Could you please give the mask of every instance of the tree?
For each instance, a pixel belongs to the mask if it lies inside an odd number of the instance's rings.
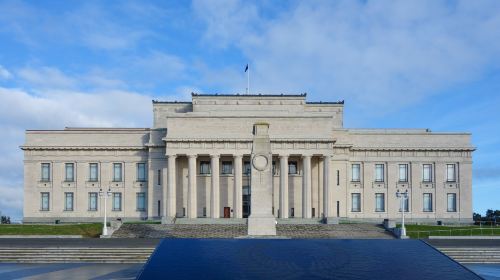
[[[482,217],[481,214],[477,213],[474,212],[473,215],[473,220],[476,221],[481,221]]]
[[[10,218],[9,216],[1,216],[1,224],[9,224],[11,223]]]

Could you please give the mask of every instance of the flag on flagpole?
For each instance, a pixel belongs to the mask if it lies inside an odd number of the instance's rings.
[[[246,64],[245,71],[246,72],[247,72],[249,68],[248,64]]]

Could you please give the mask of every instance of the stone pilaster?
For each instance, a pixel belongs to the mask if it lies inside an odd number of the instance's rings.
[[[302,211],[303,211],[302,216],[304,218],[312,218],[311,195],[311,155],[305,155],[302,157],[303,161],[303,180]]]
[[[242,155],[234,155],[234,190],[233,192],[234,196],[233,217],[236,218],[242,218]]]
[[[282,218],[288,218],[288,187],[288,155],[280,155],[280,184],[279,207],[279,217]]]
[[[220,195],[219,188],[220,190],[219,177],[219,163],[220,155],[211,155],[211,186],[210,213],[211,218],[219,218],[220,216]]]
[[[197,171],[196,169],[197,155],[188,155],[188,188],[187,211],[187,218],[197,218]]]

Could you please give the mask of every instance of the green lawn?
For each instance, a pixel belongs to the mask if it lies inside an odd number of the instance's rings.
[[[465,226],[442,226],[420,225],[405,225],[407,235],[411,238],[426,238],[429,236],[465,236],[496,235],[500,235],[500,227],[493,227]],[[401,227],[398,224],[397,227]]]
[[[124,224],[161,224],[161,221],[151,221],[147,220],[149,221],[136,221],[124,222]]]
[[[102,231],[102,224],[95,223],[91,224],[82,224],[44,225],[8,224],[4,224],[0,225],[0,235],[81,235],[85,237],[99,237]]]

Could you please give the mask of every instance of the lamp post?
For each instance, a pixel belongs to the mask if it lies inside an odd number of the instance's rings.
[[[101,187],[99,194],[100,197],[104,197],[104,219],[102,235],[106,236],[108,235],[107,224],[107,197],[111,195],[111,191],[109,187],[108,190],[109,191],[104,192]]]
[[[400,192],[399,188],[396,193],[396,197],[400,198],[400,204],[402,216],[401,236],[401,237],[406,236],[406,231],[404,221],[405,204],[405,200],[408,199],[408,190],[405,190],[405,192]]]

